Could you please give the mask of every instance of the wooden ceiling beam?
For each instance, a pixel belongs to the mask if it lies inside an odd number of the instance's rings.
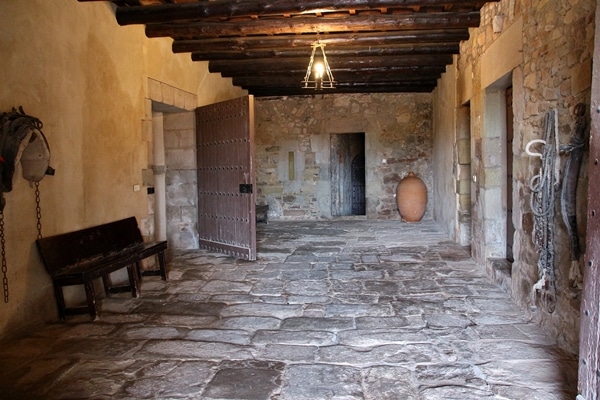
[[[362,9],[379,9],[417,6],[426,7],[432,6],[436,7],[448,5],[448,0],[309,0],[298,1],[294,0],[256,0],[252,1],[238,0],[215,0],[184,3],[155,5],[150,6],[117,7],[116,12],[117,22],[121,25],[158,23],[236,17],[277,15],[340,11],[349,12]],[[481,7],[481,1],[463,0],[452,3],[477,10]],[[494,2],[500,0],[490,0]]]
[[[336,48],[336,47],[327,48],[326,53],[329,59],[337,57],[365,57],[396,56],[426,54],[456,54],[459,50],[459,43],[438,43],[436,44],[396,45],[376,46],[357,46]],[[309,57],[311,52],[311,48],[307,46],[303,48],[293,48],[263,49],[239,51],[235,50],[207,51],[196,51],[192,53],[191,57],[193,61],[213,60],[245,60],[263,58],[277,59],[282,58]]]
[[[391,85],[387,85],[374,87],[365,86],[355,87],[337,87],[332,89],[320,90],[297,88],[278,88],[256,87],[250,87],[246,88],[250,93],[256,97],[270,97],[293,96],[311,96],[309,97],[321,96],[330,94],[351,93],[431,93],[436,85],[413,85],[409,84],[403,85]]]
[[[367,68],[404,67],[422,68],[423,67],[444,67],[452,62],[452,55],[409,55],[400,57],[379,57],[375,58],[369,57],[339,57],[334,60],[328,60],[332,70],[335,76],[336,69],[363,69]],[[302,57],[300,58],[284,58],[275,63],[272,59],[238,60],[217,60],[209,61],[209,72],[216,72],[238,74],[246,71],[271,71],[306,70],[308,63],[308,57]]]
[[[421,79],[419,80],[409,80],[405,81],[399,80],[392,84],[388,81],[374,82],[364,82],[360,81],[356,82],[350,82],[336,81],[335,87],[339,88],[359,88],[367,86],[377,87],[394,86],[406,86],[410,85],[415,86],[419,86],[423,85],[428,86],[434,86],[436,83],[436,79]],[[292,89],[299,88],[303,89],[300,81],[290,81],[289,83],[281,84],[275,87],[284,88],[288,88]],[[270,85],[242,85],[246,88],[255,87],[271,87],[274,85]]]
[[[400,83],[404,84],[421,81],[436,81],[440,76],[441,72],[429,73],[379,73],[375,74],[359,73],[335,73],[335,80],[341,84],[350,82],[364,84],[391,84]],[[231,79],[234,86],[249,87],[257,87],[261,86],[268,87],[298,86],[304,77],[303,73],[295,75],[285,74],[286,75],[252,76],[236,76]]]
[[[146,36],[151,37],[171,37],[177,40],[230,36],[297,34],[311,32],[324,34],[330,32],[388,31],[447,29],[465,28],[478,26],[480,21],[479,12],[470,12],[466,13],[434,13],[387,15],[362,15],[331,19],[301,17],[297,18],[261,19],[257,21],[243,20],[235,22],[214,22],[171,24],[151,24],[146,26]]]
[[[337,68],[333,71],[334,77],[338,75],[353,75],[357,76],[371,74],[440,74],[446,71],[446,65],[413,65],[411,66],[381,66],[359,67],[353,66]],[[229,78],[249,76],[277,76],[281,75],[294,77],[301,76],[302,79],[305,75],[307,65],[303,66],[297,66],[288,70],[275,69],[257,70],[230,70],[226,69],[219,71],[223,77]]]
[[[456,43],[469,38],[468,29],[447,29],[443,30],[397,31],[389,32],[330,34],[321,36],[320,41],[328,46],[327,48],[353,46],[362,46],[399,45],[407,44],[416,45],[423,43]],[[276,36],[221,38],[213,38],[193,40],[177,40],[173,42],[172,49],[174,53],[181,53],[199,51],[217,51],[226,49],[233,51],[260,50],[286,48],[310,48],[317,38],[313,35],[280,35]]]

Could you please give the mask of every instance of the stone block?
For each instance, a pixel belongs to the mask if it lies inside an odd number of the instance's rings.
[[[497,167],[491,168],[484,168],[483,173],[481,176],[481,181],[479,182],[481,187],[490,188],[499,187],[504,185],[505,176],[501,168]]]
[[[195,149],[167,149],[165,152],[166,163],[169,169],[195,169],[197,161]]]
[[[179,113],[164,113],[164,122],[165,130],[195,130],[195,117],[194,112],[183,112]]]
[[[184,109],[185,109],[185,92],[181,90],[175,89],[174,92],[173,105],[179,108]]]
[[[155,101],[162,102],[163,102],[162,92],[161,87],[161,82],[158,81],[150,78],[148,80],[148,88],[149,98]]]
[[[470,148],[471,144],[471,140],[469,139],[462,139],[457,142],[458,162],[460,164],[470,164],[471,162],[471,150]]]
[[[184,102],[184,106],[183,108],[187,110],[192,110],[196,108],[198,104],[198,102],[197,95],[192,93],[185,92]]]
[[[195,149],[196,143],[195,131],[192,127],[191,129],[182,129],[177,132],[178,143],[178,147],[183,148],[191,149]]]
[[[262,194],[267,196],[270,195],[278,195],[283,193],[283,187],[281,186],[262,186],[260,189]]]
[[[197,189],[196,185],[190,184],[177,184],[175,185],[167,185],[166,190],[167,205],[173,207],[180,207],[195,206],[197,202]]]
[[[571,75],[571,89],[573,94],[577,94],[587,89],[591,86],[592,66],[591,59],[588,59],[583,62],[574,66],[571,70],[570,77]]]
[[[500,219],[504,216],[505,212],[503,208],[502,190],[498,187],[499,188],[490,188],[482,191],[483,204],[484,210],[484,214],[487,218]]]
[[[164,135],[164,145],[165,149],[177,149],[179,146],[179,140],[176,134],[176,132],[172,131],[166,131]]]
[[[469,195],[470,197],[471,189],[471,181],[469,180],[457,180],[456,183],[456,190],[459,195]]]
[[[471,208],[471,197],[470,193],[469,195],[464,194],[466,195],[460,195],[459,198],[459,205],[461,210],[470,210]]]
[[[161,88],[160,86],[162,98],[161,102],[169,105],[173,105],[174,103],[174,93],[175,91],[173,87],[164,83],[161,83]]]
[[[284,210],[283,215],[285,217],[305,217],[306,215],[306,211],[302,210]]]

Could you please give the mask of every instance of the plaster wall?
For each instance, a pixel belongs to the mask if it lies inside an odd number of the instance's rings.
[[[168,39],[146,39],[143,27],[119,27],[115,20],[113,7],[103,2],[91,2],[32,0],[27,1],[9,0],[0,2],[0,74],[4,82],[0,87],[0,111],[8,111],[14,106],[22,106],[26,112],[41,119],[52,151],[51,165],[56,169],[56,176],[47,177],[40,183],[43,236],[48,236],[135,215],[141,223],[147,219],[151,202],[145,190],[134,191],[133,186],[142,184],[142,171],[152,165],[152,138],[151,134],[152,98],[160,95],[165,104],[185,103],[186,99],[176,98],[168,88],[179,88],[196,100],[189,108],[244,94],[241,90],[232,86],[230,81],[209,73],[205,63],[192,63],[187,55],[172,55]],[[16,169],[13,190],[5,195],[7,203],[4,213],[9,290],[9,302],[0,304],[0,336],[8,335],[33,324],[56,318],[55,302],[50,280],[39,259],[34,243],[37,233],[36,226],[34,192]],[[82,298],[82,290],[74,289],[66,292],[69,301]],[[152,235],[149,224],[143,228],[145,235]],[[165,84],[152,89],[152,81]]]
[[[560,214],[559,193],[555,199],[554,246],[557,300],[552,308],[547,306],[533,287],[539,278],[537,266],[539,254],[533,240],[533,216],[530,204],[531,195],[530,180],[539,170],[539,159],[528,156],[524,148],[530,140],[542,138],[544,117],[549,109],[557,110],[559,139],[561,144],[568,143],[575,124],[570,110],[578,103],[590,104],[591,63],[593,47],[595,2],[559,0],[503,0],[495,3],[488,3],[481,9],[481,26],[470,30],[471,39],[462,43],[457,61],[457,95],[461,106],[469,105],[470,114],[471,164],[473,179],[471,186],[472,253],[482,268],[486,268],[492,258],[505,258],[507,186],[505,182],[506,170],[505,152],[512,152],[513,160],[513,213],[512,222],[515,227],[512,270],[509,277],[512,297],[529,315],[547,329],[563,348],[576,354],[578,345],[580,279],[570,280],[571,267],[566,230]],[[587,172],[584,166],[580,171],[577,196],[580,243],[585,243],[586,190]],[[506,144],[505,97],[506,88],[513,86],[514,139],[511,145]],[[458,139],[446,138],[436,132],[434,148]],[[434,104],[450,103],[450,99],[435,99]],[[566,160],[564,156],[560,158],[561,170]],[[439,90],[435,96],[443,96]]]
[[[413,171],[424,180],[428,189],[429,201],[424,219],[432,217],[432,143],[431,139],[432,99],[431,94],[372,94],[368,95],[323,95],[286,98],[258,98],[255,103],[256,134],[255,138],[257,189],[257,203],[269,205],[269,219],[300,219],[331,218],[330,134],[365,132],[366,218],[400,219],[395,200],[396,185],[408,172]],[[290,180],[288,156],[290,152],[294,152],[294,179]]]

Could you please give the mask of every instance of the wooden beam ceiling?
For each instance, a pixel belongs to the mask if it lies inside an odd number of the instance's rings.
[[[318,40],[324,44],[328,60],[337,83],[335,89],[326,89],[323,93],[416,92],[428,92],[434,89],[438,79],[452,61],[452,55],[458,53],[460,41],[469,39],[469,28],[479,26],[479,12],[485,1],[410,0],[210,0],[79,0],[80,2],[93,1],[110,1],[116,5],[115,18],[120,25],[143,24],[148,38],[171,37],[173,53],[189,53],[192,61],[209,61],[209,70],[233,78],[233,83],[244,88],[256,96],[271,96],[315,94],[315,90],[302,89],[300,83],[304,77],[313,45]]]

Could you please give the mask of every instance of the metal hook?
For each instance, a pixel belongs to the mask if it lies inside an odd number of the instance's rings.
[[[540,153],[535,153],[531,151],[530,152],[530,148],[533,144],[540,143],[544,145],[546,145],[546,141],[542,139],[534,139],[530,141],[526,144],[525,151],[529,156],[542,158],[542,154]]]

